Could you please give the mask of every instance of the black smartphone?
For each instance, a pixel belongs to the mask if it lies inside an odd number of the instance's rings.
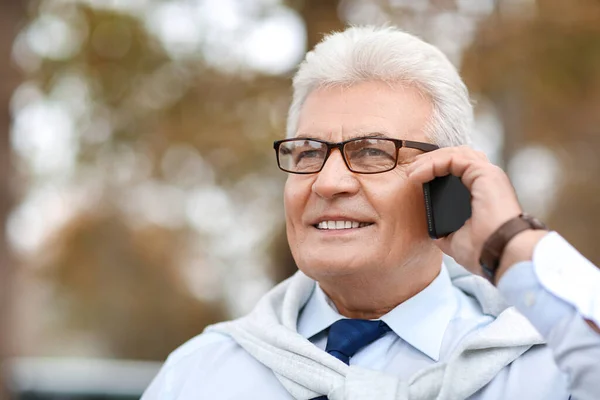
[[[471,216],[471,196],[469,191],[464,185],[458,177],[451,175],[438,177],[429,182],[423,184],[423,188],[429,236],[435,239],[444,237],[458,230]]]

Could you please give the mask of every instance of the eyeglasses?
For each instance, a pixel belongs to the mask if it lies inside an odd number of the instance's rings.
[[[320,172],[324,166],[333,149],[339,150],[348,169],[353,172],[364,174],[373,174],[386,172],[395,168],[399,161],[400,149],[405,148],[416,149],[426,153],[440,148],[437,145],[419,142],[387,138],[357,138],[337,143],[332,143],[316,139],[293,138],[273,142],[279,168],[286,172],[297,174],[310,174]],[[405,159],[400,159],[401,162],[409,162]]]

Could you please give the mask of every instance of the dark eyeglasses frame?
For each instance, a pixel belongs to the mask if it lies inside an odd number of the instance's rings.
[[[308,138],[292,138],[275,141],[274,142],[273,146],[275,150],[278,166],[282,171],[295,174],[312,174],[320,172],[325,165],[333,149],[338,149],[347,167],[351,172],[361,174],[375,174],[387,172],[392,170],[397,166],[398,160],[398,153],[400,148],[411,148],[420,150],[426,153],[440,148],[434,144],[407,140],[379,137],[358,137],[341,142],[333,143],[318,139]],[[367,140],[369,139],[386,140],[394,143],[395,147],[395,161],[393,166],[386,170],[371,172],[362,172],[353,170],[350,165],[343,150],[346,144],[352,142],[360,140]],[[279,148],[283,143],[293,141],[298,141],[301,140],[309,140],[325,144],[327,147],[327,153],[319,170],[312,172],[296,172],[287,170],[282,168],[279,159]]]

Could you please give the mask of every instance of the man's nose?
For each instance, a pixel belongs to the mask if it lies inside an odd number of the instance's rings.
[[[328,158],[322,169],[317,175],[315,182],[313,183],[312,190],[319,196],[325,198],[331,198],[338,197],[342,195],[354,195],[359,189],[359,183],[354,173],[350,171],[344,161],[341,153],[338,149],[334,149]]]

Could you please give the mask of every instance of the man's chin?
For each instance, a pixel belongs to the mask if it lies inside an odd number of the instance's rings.
[[[369,268],[367,261],[363,253],[354,255],[347,252],[341,254],[327,253],[327,256],[322,258],[313,258],[304,260],[298,264],[299,269],[306,275],[317,281],[323,278],[335,276],[345,276],[363,272]],[[363,263],[361,259],[365,260]]]

